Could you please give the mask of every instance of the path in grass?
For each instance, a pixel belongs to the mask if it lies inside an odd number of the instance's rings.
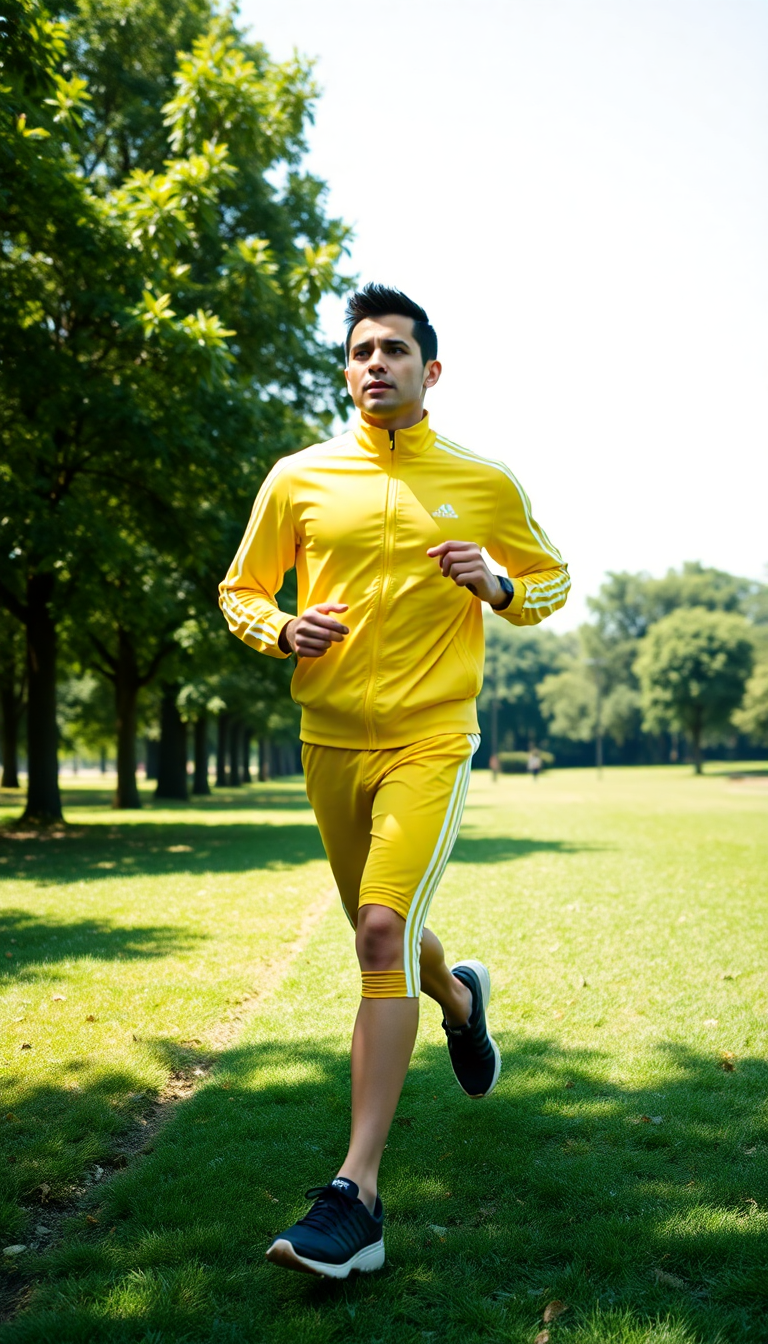
[[[147,1154],[90,1191],[48,1256],[20,1255],[13,1279],[38,1282],[28,1305],[5,1331],[12,1341],[365,1341],[369,1344],[534,1340],[548,1300],[569,1305],[549,1328],[553,1343],[768,1339],[768,1125],[766,1121],[768,791],[759,777],[734,785],[725,775],[696,780],[681,770],[608,771],[601,784],[586,772],[564,772],[539,780],[474,778],[463,831],[432,915],[451,955],[478,954],[493,967],[492,1023],[505,1059],[500,1086],[487,1102],[470,1103],[453,1084],[435,1012],[426,1000],[419,1043],[385,1158],[381,1185],[389,1220],[386,1271],[339,1287],[278,1271],[263,1262],[264,1245],[302,1209],[301,1191],[331,1175],[343,1153],[348,1114],[347,1039],[359,992],[348,928],[334,905],[192,1099],[180,1105]],[[7,993],[31,1000],[22,1028],[50,1041],[49,1081],[20,1071],[43,1068],[43,1050],[6,1054],[19,1091],[3,1136],[29,1168],[26,1186],[68,1151],[93,1162],[89,1141],[103,1154],[142,1104],[125,1093],[161,1087],[170,1063],[205,1061],[226,1000],[243,996],[278,943],[290,945],[312,898],[328,880],[298,789],[286,785],[282,799],[253,792],[254,811],[143,814],[126,822],[101,816],[102,834],[60,842],[59,858],[11,856],[5,869],[40,864],[38,879],[17,878],[19,988],[13,966]],[[71,1007],[49,1002],[66,972],[81,986],[68,1038],[52,1014]],[[77,1138],[77,1107],[87,1101],[102,1127]],[[53,965],[38,959],[53,937],[65,944]],[[82,1021],[90,995],[101,994],[96,1024]]]

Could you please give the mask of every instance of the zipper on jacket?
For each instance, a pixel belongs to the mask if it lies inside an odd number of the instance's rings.
[[[381,577],[374,615],[370,672],[364,699],[364,720],[371,749],[375,744],[375,736],[373,724],[373,705],[379,658],[379,650],[384,611],[384,601],[391,579],[391,557],[394,534],[394,504],[397,492],[397,480],[392,469],[388,473],[385,501],[384,540]],[[395,431],[390,431],[390,450],[394,454],[395,444]]]

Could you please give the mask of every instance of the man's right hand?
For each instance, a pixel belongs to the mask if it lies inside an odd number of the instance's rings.
[[[308,609],[300,616],[288,622],[281,633],[289,647],[300,657],[321,657],[327,652],[333,642],[341,642],[349,632],[349,628],[333,619],[330,613],[344,613],[348,608],[348,604],[322,603]]]

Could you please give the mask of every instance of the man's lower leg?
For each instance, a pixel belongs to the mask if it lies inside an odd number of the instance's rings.
[[[407,1071],[415,1040],[418,1022],[418,1000],[414,998],[379,999],[363,998],[359,1007],[353,1036],[351,1062],[352,1084],[352,1120],[349,1150],[338,1174],[352,1180],[359,1186],[359,1196],[372,1211],[376,1196],[379,1165]]]
[[[466,986],[452,974],[447,965],[443,948],[438,938],[429,929],[425,929],[422,937],[420,965],[421,988],[441,1006],[446,1022],[452,1026],[464,1025],[468,1021],[472,1005],[472,996]]]
[[[370,904],[360,908],[356,944],[364,988],[353,1035],[351,1061],[352,1087],[352,1121],[349,1150],[338,1174],[356,1182],[361,1198],[372,1210],[376,1198],[378,1170],[389,1130],[398,1102],[414,1045],[418,1022],[418,999],[413,997],[371,997],[379,983],[386,994],[390,993],[391,985],[403,980],[403,950],[404,920],[387,907]]]

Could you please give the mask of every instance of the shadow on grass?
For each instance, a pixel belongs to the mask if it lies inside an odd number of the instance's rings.
[[[118,821],[107,825],[81,824],[38,841],[27,836],[21,842],[8,831],[0,834],[0,877],[26,878],[41,886],[76,881],[83,883],[140,876],[193,875],[201,877],[265,869],[282,870],[325,858],[325,853],[310,811],[306,823],[259,821],[254,822],[203,824],[196,817],[133,821],[121,826]],[[489,836],[469,825],[461,834],[453,851],[452,862],[482,864],[510,861],[545,852],[560,855],[599,851],[603,846],[550,840]]]
[[[333,1040],[264,1041],[224,1051],[210,1081],[178,1109],[147,1155],[92,1194],[56,1249],[16,1271],[38,1281],[30,1305],[6,1331],[8,1341],[151,1340],[260,1341],[313,1344],[352,1338],[383,1344],[531,1340],[540,1323],[543,1303],[558,1297],[570,1307],[556,1327],[560,1341],[700,1341],[762,1339],[768,1302],[767,1127],[764,1105],[768,1066],[761,1058],[742,1059],[733,1073],[722,1073],[715,1059],[671,1042],[660,1047],[657,1086],[633,1088],[605,1082],[602,1054],[542,1038],[522,1042],[508,1031],[499,1035],[505,1066],[496,1093],[479,1105],[457,1089],[443,1048],[421,1043],[412,1065],[384,1158],[381,1185],[387,1212],[388,1266],[381,1275],[338,1285],[276,1270],[263,1261],[264,1247],[303,1210],[302,1190],[331,1178],[343,1156],[349,1117],[348,1058]],[[164,1064],[193,1068],[203,1057],[160,1040],[155,1046]]]
[[[11,955],[0,966],[0,982],[29,979],[28,968],[34,968],[33,974],[49,974],[51,966],[59,962],[85,957],[103,961],[130,960],[164,957],[175,952],[188,951],[203,941],[203,935],[190,930],[185,926],[154,924],[124,926],[114,925],[105,919],[58,920],[51,916],[40,917],[22,909],[7,908],[0,912],[0,936],[3,946]]]
[[[194,819],[133,821],[125,825],[77,825],[53,838],[16,840],[9,832],[0,833],[0,877],[28,878],[41,885],[75,881],[90,882],[137,876],[161,876],[184,873],[203,876],[272,868],[279,870],[324,858],[324,849],[310,813],[307,824],[258,822],[254,823],[205,825]]]

